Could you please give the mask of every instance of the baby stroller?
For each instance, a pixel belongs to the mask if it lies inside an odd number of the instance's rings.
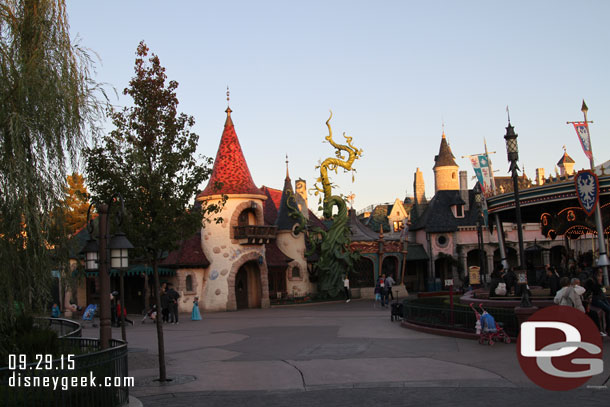
[[[144,324],[147,319],[149,319],[154,322],[155,321],[157,316],[157,312],[156,305],[152,305],[151,309],[144,313],[143,319],[142,319],[141,323]]]
[[[507,344],[511,342],[510,338],[502,328],[501,324],[495,322],[495,319],[479,304],[482,313],[481,314],[474,308],[472,302],[470,306],[473,310],[477,319],[476,326],[475,324],[476,331],[479,336],[479,344],[485,344],[492,345],[497,341],[503,341]]]

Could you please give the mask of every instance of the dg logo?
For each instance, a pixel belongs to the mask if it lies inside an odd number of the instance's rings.
[[[603,373],[602,339],[597,328],[591,319],[584,313],[568,306],[551,306],[534,313],[528,320],[522,324],[517,343],[517,356],[522,369],[529,379],[539,386],[549,390],[571,390],[584,384],[593,376]]]

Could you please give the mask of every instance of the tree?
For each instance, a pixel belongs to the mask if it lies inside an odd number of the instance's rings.
[[[177,81],[166,82],[165,68],[161,66],[159,58],[154,54],[147,59],[149,50],[143,41],[137,47],[134,76],[123,93],[133,98],[133,106],[117,110],[111,109],[109,114],[116,128],[93,148],[86,150],[88,182],[97,200],[105,203],[117,192],[123,195],[128,215],[125,224],[127,235],[139,252],[153,268],[157,309],[160,310],[158,263],[163,253],[174,249],[182,238],[191,236],[202,223],[202,219],[220,209],[216,203],[202,208],[190,205],[202,182],[210,177],[212,159],[202,157],[200,163],[195,154],[198,136],[190,130],[194,124],[193,117],[177,113],[178,100],[176,96]],[[163,337],[161,318],[157,318],[160,381],[166,380]]]
[[[57,242],[62,236],[53,236],[51,212],[61,201],[68,163],[76,169],[80,150],[86,140],[85,130],[95,130],[97,120],[104,111],[96,93],[100,88],[92,79],[90,74],[93,64],[87,53],[70,41],[65,0],[5,0],[0,3],[0,262],[0,336],[0,351],[14,345],[4,340],[16,316],[15,308],[29,312],[46,308],[50,292],[51,270],[55,263],[54,254],[48,250],[50,242]]]

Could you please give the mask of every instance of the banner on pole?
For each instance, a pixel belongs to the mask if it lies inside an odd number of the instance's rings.
[[[490,168],[488,156],[484,154],[470,156],[470,160],[472,164],[475,174],[482,188],[482,191],[485,197],[490,196],[494,194],[493,187],[493,175]]]
[[[590,216],[594,213],[599,197],[599,180],[595,173],[591,170],[583,170],[578,172],[575,178],[575,185],[579,202],[583,210]]]
[[[584,152],[586,156],[590,159],[592,158],[592,153],[589,130],[587,122],[573,122],[573,124]]]

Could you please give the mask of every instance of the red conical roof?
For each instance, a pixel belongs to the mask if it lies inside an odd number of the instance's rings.
[[[197,198],[223,194],[245,194],[266,196],[261,190],[257,188],[253,181],[238,139],[234,127],[231,117],[231,109],[227,108],[227,118],[216,157],[211,177],[208,184],[204,190],[198,194]],[[215,185],[222,182],[222,188],[216,190]]]

